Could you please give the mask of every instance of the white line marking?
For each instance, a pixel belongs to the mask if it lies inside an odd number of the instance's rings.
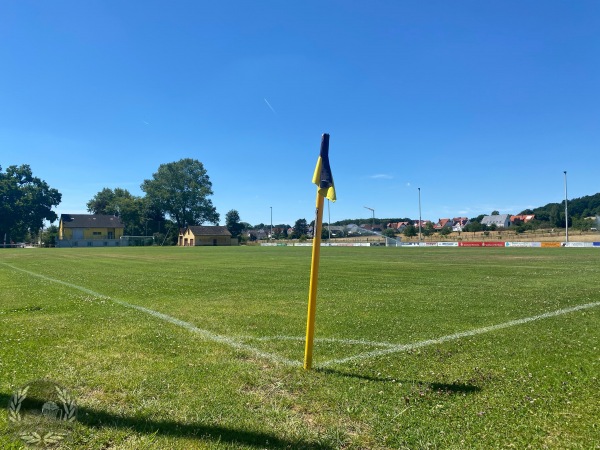
[[[378,343],[361,340],[349,340],[329,338],[322,338],[315,341],[378,346],[383,346],[388,348],[371,351],[348,357],[326,361],[315,366],[324,367],[367,359],[384,355],[412,350],[463,338],[474,336],[539,320],[558,316],[582,310],[594,308],[600,306],[600,302],[594,302],[545,313],[531,317],[513,320],[508,322],[453,334],[434,339],[427,340],[409,344],[402,344]],[[81,286],[49,277],[17,267],[7,263],[1,263],[7,266],[30,275],[73,288],[102,299],[106,299],[125,307],[140,311],[175,325],[180,326],[203,337],[208,340],[224,344],[236,349],[247,351],[259,357],[290,366],[298,367],[302,366],[302,362],[292,360],[259,350],[251,346],[234,340],[234,339],[199,328],[192,324],[162,313],[101,294]],[[289,336],[275,336],[273,337],[253,338],[257,340],[304,340],[304,338],[297,338]]]
[[[327,338],[315,338],[314,342],[335,343],[350,345],[358,345],[378,347],[396,347],[398,344],[383,342],[377,342],[365,340],[349,339]],[[262,341],[300,341],[304,342],[306,337],[279,335],[275,335],[273,336],[268,336],[258,337],[246,336],[242,337],[238,336],[238,339]]]
[[[453,334],[434,339],[427,340],[409,344],[404,344],[384,349],[371,351],[349,357],[331,360],[321,363],[319,367],[325,367],[337,364],[342,364],[399,352],[407,351],[415,349],[459,339],[465,337],[470,337],[498,330],[539,320],[558,316],[581,310],[593,308],[600,306],[600,302],[595,302],[563,309],[534,316],[510,321],[504,323]]]
[[[246,344],[238,342],[226,336],[216,334],[204,329],[199,328],[192,324],[162,313],[118,299],[107,296],[81,286],[77,285],[23,269],[19,268],[7,263],[1,263],[15,270],[20,271],[39,278],[76,289],[98,298],[108,300],[128,308],[134,309],[170,323],[184,328],[192,332],[201,336],[207,340],[216,342],[227,345],[235,349],[247,351],[259,357],[290,366],[302,366],[301,362],[292,360],[268,353]]]

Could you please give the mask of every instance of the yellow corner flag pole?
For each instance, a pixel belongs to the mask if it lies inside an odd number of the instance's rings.
[[[304,368],[306,370],[310,370],[312,366],[313,347],[314,337],[314,330],[316,310],[316,303],[318,279],[318,274],[320,255],[322,219],[324,199],[321,195],[317,194],[316,206],[317,210],[313,241],[311,268],[309,291],[308,310],[306,334]]]
[[[321,242],[323,207],[325,197],[335,202],[336,198],[335,190],[328,157],[329,145],[329,134],[323,134],[321,144],[320,153],[313,177],[313,183],[318,186],[316,200],[316,215],[315,224],[313,232],[313,239],[311,269],[309,292],[307,326],[306,332],[304,370],[310,370],[312,366],[315,318],[316,314],[316,303]]]

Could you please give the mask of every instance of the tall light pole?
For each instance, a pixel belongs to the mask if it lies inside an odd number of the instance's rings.
[[[567,171],[564,171],[564,175],[565,195],[565,235],[566,243],[568,243],[568,219],[567,190]]]
[[[271,240],[273,232],[273,227],[272,210],[272,206],[270,206],[270,233],[269,240]]]
[[[422,239],[422,235],[421,224],[422,223],[421,218],[421,190],[419,186],[418,190],[419,208],[419,243]]]
[[[374,211],[376,211],[372,208],[365,206],[363,207],[371,211],[372,211],[372,230],[370,231],[374,232]]]

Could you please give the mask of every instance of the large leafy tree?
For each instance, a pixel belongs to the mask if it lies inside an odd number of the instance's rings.
[[[119,188],[111,189],[105,188],[96,194],[87,204],[88,211],[94,214],[102,214],[119,216],[125,225],[125,233],[131,235],[138,235],[147,234],[148,230],[152,231],[157,229],[159,223],[164,220],[163,216],[157,211],[150,206],[146,198],[135,196],[125,189]]]
[[[225,223],[228,230],[234,238],[239,237],[244,229],[244,225],[240,222],[240,218],[239,214],[237,210],[230,210],[226,215]]]
[[[0,166],[0,240],[6,238],[12,240],[22,240],[28,232],[36,233],[43,225],[44,221],[54,222],[58,218],[52,208],[60,203],[62,196],[56,189],[50,188],[46,182],[37,177],[33,176],[32,171],[29,165],[24,164],[20,166],[9,166],[4,174]]]
[[[291,237],[293,239],[297,239],[301,237],[301,236],[305,236],[308,235],[308,224],[306,220],[307,219],[301,218],[303,219],[298,219],[295,223]]]
[[[196,159],[187,158],[174,162],[160,165],[158,171],[152,175],[152,179],[147,179],[142,183],[141,188],[145,193],[150,204],[155,208],[174,220],[179,228],[191,225],[201,225],[206,222],[218,224],[219,220],[219,215],[208,197],[213,194],[212,184],[202,163]]]

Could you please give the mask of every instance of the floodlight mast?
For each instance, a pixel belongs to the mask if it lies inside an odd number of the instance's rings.
[[[419,208],[419,228],[418,226],[419,232],[419,242],[421,242],[422,238],[422,232],[421,228],[422,224],[421,215],[421,189],[419,186],[418,190]]]
[[[568,237],[568,207],[567,202],[568,204],[567,195],[567,171],[564,171],[564,175],[565,195],[565,242],[567,243],[569,242]]]
[[[365,206],[363,207],[371,211],[372,211],[372,230],[371,230],[373,233],[374,229],[374,211],[376,211],[372,208]]]
[[[272,220],[273,215],[272,210],[272,206],[270,206],[270,220],[271,218],[270,231],[269,242],[271,241],[273,233],[273,218]]]

